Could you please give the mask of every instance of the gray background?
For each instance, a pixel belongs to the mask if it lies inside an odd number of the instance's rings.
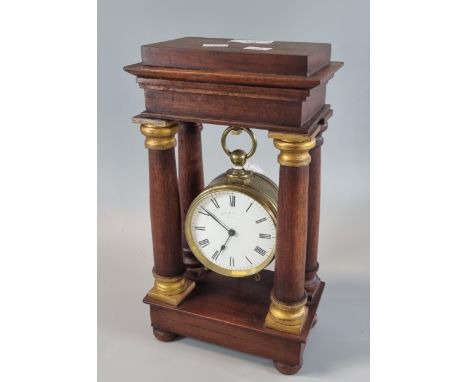
[[[304,366],[294,380],[316,379],[326,381],[366,381],[369,377],[369,12],[368,1],[329,0],[325,1],[200,1],[130,1],[100,0],[98,4],[98,304],[98,373],[100,381],[152,381],[165,377],[174,380],[213,380],[221,378],[226,381],[286,380],[291,378],[278,373],[270,361],[186,338],[172,343],[160,343],[153,338],[149,324],[148,307],[140,301],[152,283],[152,256],[148,210],[147,154],[137,125],[131,123],[131,117],[144,109],[143,92],[136,84],[134,77],[124,72],[122,66],[140,61],[140,45],[186,36],[222,37],[267,40],[323,42],[332,43],[332,58],[346,63],[329,83],[327,98],[335,112],[329,123],[322,152],[322,212],[319,259],[321,267],[320,275],[327,284],[319,311],[319,320],[309,339],[304,355]],[[229,167],[229,162],[220,149],[219,142],[222,126],[204,125],[203,148],[206,183]],[[278,182],[277,152],[264,132],[257,132],[259,147],[251,162],[260,166],[274,181]]]

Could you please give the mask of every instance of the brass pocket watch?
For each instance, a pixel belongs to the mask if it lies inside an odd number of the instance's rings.
[[[246,128],[228,127],[222,135],[221,143],[224,151],[230,157],[233,167],[217,177],[194,199],[188,210],[185,223],[185,236],[192,252],[201,263],[207,268],[222,275],[234,277],[243,277],[256,274],[267,266],[274,258],[275,252],[278,188],[274,182],[264,175],[245,169],[246,160],[255,154],[257,144],[256,139],[251,130]],[[252,144],[251,150],[247,153],[239,149],[231,151],[227,148],[226,140],[229,133],[237,135],[244,131],[250,136]]]

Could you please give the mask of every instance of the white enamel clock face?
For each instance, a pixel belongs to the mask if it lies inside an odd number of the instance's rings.
[[[243,193],[231,190],[213,190],[191,207],[187,228],[191,231],[187,238],[196,255],[205,266],[219,273],[232,276],[244,276],[258,272],[270,263],[274,255],[276,235],[276,227],[274,219],[267,210],[261,204],[251,197]]]

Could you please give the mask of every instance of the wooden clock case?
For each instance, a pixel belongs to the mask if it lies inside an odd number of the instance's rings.
[[[188,37],[180,39],[142,46],[142,62],[123,68],[136,77],[138,84],[144,90],[146,110],[132,119],[141,126],[149,156],[150,208],[154,254],[154,286],[143,299],[150,307],[151,323],[155,336],[162,341],[170,341],[178,335],[191,337],[272,359],[280,372],[292,375],[302,366],[302,354],[310,330],[316,322],[316,313],[324,286],[317,274],[318,266],[317,258],[320,202],[320,167],[322,136],[333,110],[325,102],[327,83],[343,63],[330,61],[331,48],[329,44],[274,42]],[[251,278],[230,278],[205,270],[189,250],[182,228],[190,202],[204,189],[201,137],[202,123],[236,126],[267,130],[279,152],[279,190],[275,272],[263,270],[259,282]],[[175,160],[177,140],[178,169]]]

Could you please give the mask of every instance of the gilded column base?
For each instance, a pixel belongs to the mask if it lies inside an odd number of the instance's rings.
[[[153,288],[148,292],[148,296],[156,300],[161,301],[174,306],[178,306],[190,293],[195,287],[195,282],[186,279],[183,275],[171,277],[165,277],[156,275]]]
[[[272,329],[297,335],[301,333],[303,325],[306,320],[308,313],[308,309],[306,305],[307,300],[306,296],[301,302],[294,304],[286,304],[281,302],[271,295],[271,302],[268,313],[265,319],[265,326]]]

